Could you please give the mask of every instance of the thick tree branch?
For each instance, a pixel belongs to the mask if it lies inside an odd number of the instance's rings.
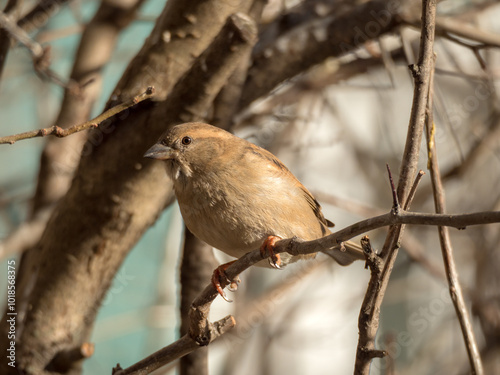
[[[203,7],[216,5],[217,15],[201,13],[194,16],[203,25],[210,25],[211,30],[197,30],[201,33],[213,33],[213,27],[220,35],[200,58],[165,102],[145,102],[107,121],[102,131],[93,130],[84,149],[82,159],[70,189],[51,217],[37,249],[37,256],[30,271],[37,277],[29,300],[31,308],[26,315],[25,326],[18,348],[19,368],[27,372],[40,374],[58,353],[81,344],[88,336],[99,305],[116,271],[128,252],[172,198],[171,183],[160,164],[146,161],[142,158],[144,152],[168,126],[185,116],[201,116],[206,113],[215,96],[239,62],[238,57],[243,56],[255,43],[256,27],[242,15],[233,15],[221,33],[222,26],[214,21],[235,9],[232,3],[205,1]],[[183,54],[191,63],[193,50],[186,49],[186,44],[178,43],[177,47],[182,48],[175,63],[182,61]],[[155,30],[161,35],[163,31],[158,25]],[[166,61],[156,55],[156,62]],[[211,61],[206,64],[202,63],[204,58]],[[161,92],[165,95],[165,87],[160,87]],[[186,19],[178,15],[175,20]],[[151,36],[149,40],[155,40],[158,36]],[[205,34],[202,39],[208,44]],[[133,92],[127,87],[126,93]]]
[[[356,7],[351,11],[324,21],[318,24],[313,22],[309,27],[295,29],[277,39],[273,45],[266,48],[253,58],[254,62],[250,69],[240,102],[239,109],[244,108],[253,101],[267,94],[279,84],[299,74],[330,57],[336,57],[355,50],[366,42],[392,31],[399,25],[399,7],[392,2],[374,0]]]
[[[229,0],[222,3],[220,1],[178,0],[168,2],[159,18],[151,34],[140,51],[130,63],[111,96],[112,100],[108,101],[108,108],[116,101],[123,101],[134,95],[135,90],[144,89],[149,86],[156,86],[158,100],[164,100],[177,83],[179,79],[192,65],[194,61],[206,48],[217,34],[229,15],[238,12],[245,3],[249,3],[249,0]]]
[[[102,71],[112,55],[120,31],[133,20],[142,0],[132,0],[118,4],[111,0],[103,0],[95,15],[84,28],[75,57],[70,79],[79,86],[78,90],[66,88],[56,123],[65,132],[70,132],[73,125],[86,122],[101,91]],[[38,259],[38,254],[34,245],[38,243],[56,203],[67,193],[80,157],[80,153],[87,134],[81,132],[65,139],[56,139],[56,137],[48,137],[41,155],[36,191],[28,221],[22,224],[6,241],[5,245],[12,252],[22,253],[16,288],[20,295],[28,296],[36,278],[36,274],[32,270]],[[58,11],[59,5],[42,0],[39,5],[45,5],[46,9],[38,9],[35,13],[37,23],[45,22],[52,13]],[[17,334],[22,336],[23,318],[29,305],[29,298],[20,299],[17,311],[18,315]],[[19,238],[25,228],[34,229],[21,241],[14,243],[10,240]],[[110,116],[125,108],[118,106],[106,114]],[[101,114],[97,119],[104,120]],[[47,133],[54,129],[48,128]]]
[[[248,69],[250,65],[252,50],[248,50],[247,56],[242,57],[241,64],[237,67],[224,87],[220,91],[214,101],[212,118],[209,122],[215,126],[228,130],[233,125],[234,117],[236,113],[238,105],[238,101],[241,95],[244,83],[248,73]],[[249,16],[254,19],[257,24],[260,19],[266,0],[254,0],[248,12]]]
[[[68,128],[88,120],[95,103],[101,92],[103,70],[111,58],[120,32],[125,28],[135,19],[138,9],[142,4],[144,0],[131,0],[118,3],[113,0],[102,0],[94,16],[85,27],[76,53],[70,78],[74,82],[80,87],[76,90],[66,89],[55,124],[64,129]],[[48,138],[41,156],[37,186],[32,209],[32,215],[45,206],[52,206],[67,192],[80,158],[83,145],[86,139],[87,133],[82,133],[62,140],[52,137]],[[62,1],[42,0],[32,11],[23,18],[27,23],[30,15],[35,18],[37,24],[43,22],[62,5]]]
[[[206,117],[207,110],[233,71],[229,69],[221,69],[220,66],[237,67],[246,56],[242,52],[248,52],[249,46],[253,46],[256,41],[257,29],[252,19],[242,13],[236,13],[228,18],[227,22],[219,37],[215,39],[211,45],[194,63],[189,73],[180,80],[174,92],[165,103],[164,110],[156,112],[163,118],[166,114],[170,117],[172,123],[198,121]],[[233,53],[227,53],[231,48]]]

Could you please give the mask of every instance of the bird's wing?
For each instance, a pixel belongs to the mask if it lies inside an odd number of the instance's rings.
[[[302,195],[315,215],[319,221],[321,223],[327,227],[332,227],[335,225],[333,223],[325,218],[322,212],[321,207],[317,200],[313,196],[281,161],[268,151],[257,146],[253,144],[250,144],[250,151],[255,155],[262,158],[265,158],[268,163],[277,173],[281,174],[285,174],[287,178],[294,182],[295,187],[299,189]],[[325,234],[329,231],[325,229]]]
[[[308,203],[311,208],[315,214],[319,221],[328,227],[333,227],[334,223],[325,218],[322,212],[320,204],[318,202],[308,190],[299,182],[301,190],[303,191],[304,196]]]

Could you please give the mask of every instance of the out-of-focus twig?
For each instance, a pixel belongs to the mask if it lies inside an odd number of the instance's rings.
[[[4,28],[0,28],[0,78],[1,78],[7,57],[11,44],[11,39],[9,31]],[[3,11],[3,15],[9,17],[17,18],[21,10],[22,5],[22,1],[14,0],[9,0],[6,5]]]
[[[29,50],[32,55],[34,59],[41,59],[44,54],[44,48],[37,42],[31,39],[27,33],[20,27],[16,23],[13,19],[4,13],[0,11],[0,26],[9,32],[10,36],[23,45]]]
[[[395,29],[400,23],[399,14],[384,1],[376,1],[366,2],[356,6],[337,17],[325,20],[325,24],[318,24],[312,23],[309,27],[294,29],[274,41],[273,45],[269,46],[259,53],[253,56],[253,64],[250,68],[239,105],[240,110],[245,108],[253,101],[266,95],[279,84],[293,77],[311,67],[324,61],[330,57],[337,57],[353,51],[369,40],[373,40]],[[367,30],[373,22],[378,25],[374,32],[367,33],[366,37],[359,38],[359,30]],[[383,14],[388,17],[382,22],[377,22],[376,14]]]
[[[35,245],[41,236],[52,211],[52,207],[48,207],[40,211],[30,220],[22,224],[0,242],[0,260],[4,259],[7,257],[14,256]]]
[[[439,237],[451,298],[460,324],[468,355],[471,368],[472,375],[483,375],[484,373],[481,359],[478,347],[473,330],[472,325],[463,295],[461,286],[459,282],[448,227],[438,226]],[[433,74],[431,70],[431,83],[429,89],[426,122],[426,130],[428,157],[428,167],[430,171],[436,213],[444,214],[446,210],[445,205],[445,197],[437,159],[436,144],[434,140],[435,128],[432,111],[433,95],[432,85],[433,79]]]
[[[50,47],[48,46],[44,47],[39,43],[35,41],[20,27],[9,16],[2,12],[0,12],[0,26],[8,32],[12,38],[27,48],[31,53],[35,70],[42,78],[47,78],[53,82],[65,88],[75,88],[77,85],[72,81],[67,82],[55,72],[50,69]]]
[[[452,18],[444,17],[436,17],[435,30],[436,34],[469,47],[481,48],[496,47],[500,47],[500,35],[494,33],[479,29],[473,26]],[[421,24],[420,20],[410,19],[408,17],[404,17],[404,22],[409,25],[421,29]],[[456,36],[477,43],[476,45],[470,44],[456,38]]]
[[[25,15],[18,21],[18,26],[28,33],[40,28],[45,25],[52,15],[56,14],[66,3],[72,0],[41,0]]]

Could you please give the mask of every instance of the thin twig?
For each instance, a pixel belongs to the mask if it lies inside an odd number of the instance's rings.
[[[70,90],[77,85],[74,81],[70,80],[67,82],[55,72],[49,68],[50,64],[50,46],[45,47],[35,41],[8,15],[0,11],[0,27],[6,30],[12,38],[27,48],[30,52],[32,56],[35,70],[42,78],[47,78],[58,85]]]
[[[119,364],[112,370],[112,375],[143,375],[148,374],[164,365],[184,356],[201,347],[188,335],[185,335],[170,345],[161,349],[133,365],[125,369],[122,369]],[[213,336],[212,339],[216,338],[223,334],[234,326],[235,322],[232,317],[226,317],[213,324],[218,328],[218,336]]]
[[[467,226],[500,222],[500,211],[481,212],[458,215],[446,215],[408,212],[401,210],[397,214],[392,211],[379,216],[361,221],[325,237],[310,241],[304,241],[296,237],[281,240],[275,243],[275,253],[287,252],[292,255],[315,253],[324,249],[338,249],[340,243],[365,232],[386,226],[399,224],[442,225],[463,228]],[[168,346],[162,349],[124,370],[117,368],[112,375],[147,374],[156,369],[201,347],[207,345],[220,336],[231,329],[235,324],[233,316],[228,316],[215,323],[209,323],[208,318],[211,304],[219,294],[211,282],[193,302],[189,315],[191,320],[190,333]],[[263,259],[260,250],[255,250],[244,255],[227,268],[225,272],[229,280],[234,280],[237,275]],[[370,351],[371,358],[383,356],[385,352],[378,350]],[[225,284],[223,279],[220,284]]]
[[[26,132],[10,136],[0,137],[0,144],[14,144],[16,141],[38,137],[44,137],[50,135],[58,137],[65,137],[75,133],[93,128],[97,128],[102,122],[115,115],[141,102],[154,96],[155,90],[151,85],[144,93],[138,95],[123,103],[117,105],[104,112],[100,115],[86,122],[64,129],[56,125],[46,128]]]
[[[398,197],[394,183],[391,170],[388,163],[387,165],[386,163],[386,167],[388,174],[389,180],[391,188],[392,195],[393,201],[393,210],[397,212],[400,208]]]
[[[14,39],[23,45],[29,50],[32,55],[34,59],[40,59],[44,54],[44,49],[42,45],[35,41],[21,28],[7,15],[0,11],[0,26],[6,30],[11,36]]]
[[[18,22],[18,26],[28,33],[32,32],[36,29],[41,29],[48,21],[51,17],[62,9],[65,4],[71,0],[41,0],[26,14]]]
[[[482,30],[458,20],[456,20],[450,17],[437,17],[435,23],[436,34],[467,47],[472,48],[477,48],[500,47],[500,37],[497,33],[489,32],[485,30]],[[402,21],[412,27],[421,28],[422,26],[420,20],[406,18]],[[473,45],[456,38],[455,36],[478,43],[480,45]]]
[[[415,196],[417,188],[422,178],[425,174],[424,170],[420,170],[417,174],[417,175],[408,195],[408,199],[404,207],[402,208],[405,210],[409,210],[412,202]]]
[[[467,308],[464,299],[455,264],[451,242],[448,227],[438,226],[438,230],[444,264],[451,297],[460,325],[464,339],[471,368],[472,375],[483,375],[484,372],[478,347]],[[444,190],[439,169],[436,148],[436,144],[433,137],[435,132],[435,127],[432,110],[433,106],[433,75],[431,71],[431,83],[429,91],[426,125],[426,130],[428,154],[428,167],[430,172],[436,213],[442,214],[446,212]]]
[[[403,157],[401,165],[397,190],[399,202],[403,208],[410,205],[410,194],[418,165],[419,153],[424,126],[429,84],[430,72],[433,67],[432,63],[435,28],[436,0],[422,0],[422,23],[418,63],[410,66],[415,83],[412,107]],[[375,350],[375,339],[379,325],[380,307],[382,303],[397,255],[404,227],[400,225],[391,226],[380,255],[383,260],[383,267],[382,272],[372,272],[360,313],[358,322],[359,336],[355,365],[354,374],[359,375],[369,375],[371,360],[376,357],[379,351]]]

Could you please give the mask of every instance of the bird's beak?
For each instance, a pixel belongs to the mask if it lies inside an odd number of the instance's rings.
[[[160,143],[156,143],[150,148],[149,148],[143,156],[147,158],[155,159],[160,160],[164,160],[173,158],[173,149]]]

